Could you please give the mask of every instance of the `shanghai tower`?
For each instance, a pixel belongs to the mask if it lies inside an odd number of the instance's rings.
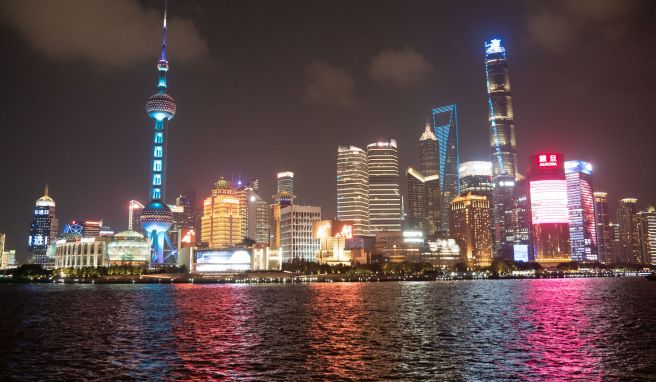
[[[167,20],[165,7],[163,21],[163,33],[160,59],[157,64],[158,75],[157,86],[157,92],[149,98],[146,104],[147,116],[153,120],[154,128],[151,144],[151,164],[149,182],[150,203],[143,209],[141,219],[142,226],[152,243],[150,261],[151,266],[156,265],[177,263],[177,254],[167,234],[172,225],[172,213],[164,200],[166,165],[166,138],[168,127],[168,122],[175,116],[176,106],[174,99],[166,93],[167,85],[166,74],[169,68],[166,54]],[[164,246],[165,242],[170,250],[167,257],[164,256]]]
[[[520,244],[527,244],[524,230],[519,225],[520,219],[516,218],[518,208],[515,201],[520,200],[521,195],[516,195],[518,190],[515,183],[518,180],[515,130],[508,67],[505,48],[501,39],[492,39],[484,43],[485,59],[486,83],[489,109],[490,153],[494,186],[491,205],[493,211],[494,241],[496,255],[507,260],[513,260],[515,245]]]

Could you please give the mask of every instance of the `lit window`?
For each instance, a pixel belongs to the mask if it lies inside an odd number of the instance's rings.
[[[162,161],[160,160],[155,160],[153,163],[153,171],[162,171]]]
[[[154,157],[159,158],[161,158],[163,153],[163,149],[162,146],[155,146],[154,151]]]
[[[155,135],[154,139],[154,143],[158,143],[159,144],[163,143],[163,133],[161,132],[156,132]]]
[[[161,197],[161,189],[158,187],[156,187],[152,189],[152,198],[155,199],[160,199]]]
[[[153,177],[153,185],[161,185],[161,174],[154,174]]]

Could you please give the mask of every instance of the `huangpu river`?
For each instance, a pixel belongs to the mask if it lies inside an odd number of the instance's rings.
[[[74,285],[48,284],[0,284],[0,380],[100,380],[238,380],[261,381],[349,380],[544,381],[656,380],[656,283],[637,277],[623,278],[602,278],[356,283],[334,283],[245,285],[223,284]]]

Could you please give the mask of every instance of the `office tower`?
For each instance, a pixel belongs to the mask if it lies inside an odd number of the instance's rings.
[[[637,226],[640,245],[641,259],[641,263],[645,265],[656,265],[656,210],[653,206],[649,206],[647,210],[639,212],[636,215],[635,221]]]
[[[490,133],[490,151],[493,168],[493,176],[505,175],[514,178],[517,173],[516,143],[514,121],[508,65],[506,57],[505,47],[500,39],[494,39],[485,42],[485,66],[489,111]]]
[[[609,227],[611,232],[612,248],[612,263],[623,263],[622,256],[622,250],[620,230],[620,226],[618,223],[614,223],[610,222]]]
[[[441,197],[439,190],[439,175],[437,174],[426,176],[420,172],[410,167],[406,172],[408,192],[408,214],[407,225],[408,229],[421,231],[428,237],[433,238],[438,234]]]
[[[460,186],[460,193],[463,194],[471,193],[476,195],[480,195],[488,197],[488,201],[491,200],[493,187],[492,178],[492,163],[488,161],[468,161],[461,163],[459,168]]]
[[[599,261],[605,264],[609,264],[614,262],[613,257],[613,236],[610,225],[607,193],[603,192],[593,192],[594,202],[595,219],[597,243],[598,257]]]
[[[289,194],[293,195],[294,193],[293,187],[294,173],[290,171],[281,172],[277,173],[277,193],[285,192]]]
[[[152,244],[151,258],[150,265],[160,265],[166,263],[177,264],[177,252],[168,235],[168,231],[172,225],[172,214],[165,202],[165,193],[166,155],[165,151],[166,145],[165,140],[168,129],[168,122],[175,116],[176,106],[174,99],[166,93],[167,85],[166,73],[169,69],[166,53],[167,19],[165,8],[163,20],[163,35],[160,60],[157,65],[158,74],[157,93],[151,96],[146,103],[146,110],[149,118],[154,119],[154,130],[151,150],[150,203],[142,210],[141,223]],[[164,255],[165,242],[170,250],[166,259]]]
[[[140,222],[142,213],[144,206],[139,202],[135,200],[131,200],[129,203],[128,220],[128,229],[135,231],[141,231],[141,226]]]
[[[563,155],[558,153],[543,153],[531,157],[531,163],[529,175],[529,194],[532,226],[531,245],[535,260],[543,265],[554,266],[561,262],[570,261],[569,228],[569,220],[567,202],[567,185],[565,176]]]
[[[505,215],[515,207],[515,184],[517,173],[516,142],[510,84],[505,47],[501,39],[492,39],[484,43],[485,57],[486,86],[488,97],[488,105],[490,128],[490,159],[492,163],[493,182],[494,186],[492,201],[495,248],[496,255],[509,260],[514,258],[514,245],[520,240],[518,233],[527,229],[510,225],[513,220]]]
[[[194,229],[197,227],[196,222],[196,195],[194,191],[187,191],[180,194],[176,197],[175,205],[183,210],[173,214],[174,226],[181,228],[190,228]]]
[[[202,224],[201,231],[201,242],[205,243],[211,248],[223,248],[236,245],[243,240],[242,231],[243,213],[240,203],[238,191],[226,180],[222,176],[214,185],[211,196],[205,199],[203,213],[201,220]]]
[[[440,190],[441,194],[439,226],[438,231],[442,236],[447,237],[449,229],[449,222],[448,222],[450,203],[460,192],[459,169],[459,156],[458,135],[457,112],[456,105],[449,105],[432,109],[432,114],[433,126],[438,145],[439,177]]]
[[[383,141],[372,143],[367,146],[367,153],[369,188],[369,223],[370,227],[369,231],[372,236],[377,232],[388,231],[401,231],[401,198],[399,182],[399,173],[397,143],[393,138],[388,141]]]
[[[355,236],[365,236],[369,235],[369,181],[367,155],[365,151],[360,148],[353,146],[339,146],[337,152],[337,219],[343,221],[348,221],[352,223]]]
[[[637,264],[641,262],[639,235],[635,222],[637,210],[637,199],[631,198],[625,198],[620,200],[617,210],[617,220],[619,225],[620,243],[619,262],[627,264]]]
[[[486,196],[478,195],[468,193],[454,198],[450,206],[450,235],[453,237],[460,248],[462,262],[466,264],[468,268],[483,267],[490,266],[493,258],[492,248],[491,227],[491,212],[489,202]]]
[[[592,184],[592,165],[587,162],[575,160],[573,161],[566,161],[564,165],[565,169],[567,188],[569,221],[571,257],[573,261],[598,261],[593,189]]]
[[[424,176],[438,175],[440,170],[439,147],[437,138],[431,129],[430,123],[427,121],[424,132],[421,135],[418,141],[419,164],[418,169]]]
[[[30,228],[28,240],[28,263],[41,265],[45,267],[50,267],[54,264],[54,259],[49,259],[46,252],[50,243],[55,241],[58,233],[58,220],[56,216],[56,206],[55,201],[48,195],[48,187],[46,184],[44,195],[36,201],[33,218]]]
[[[313,238],[313,225],[321,220],[321,207],[293,205],[289,205],[281,208],[280,213],[280,240],[281,262],[289,262],[296,259],[308,261],[316,261],[315,255],[320,248],[319,240]]]
[[[265,244],[269,244],[269,206],[267,202],[259,196],[257,192],[259,188],[259,180],[255,179],[243,185],[237,190],[238,192],[241,207],[243,211],[242,216],[242,236],[254,240],[258,243]]]

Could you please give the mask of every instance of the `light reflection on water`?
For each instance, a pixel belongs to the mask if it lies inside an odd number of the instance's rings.
[[[0,285],[0,324],[3,339],[0,343],[0,379],[191,380],[305,380],[310,379],[397,380],[656,380],[656,284],[637,278],[614,279],[571,279],[382,283],[325,283],[292,285]]]

